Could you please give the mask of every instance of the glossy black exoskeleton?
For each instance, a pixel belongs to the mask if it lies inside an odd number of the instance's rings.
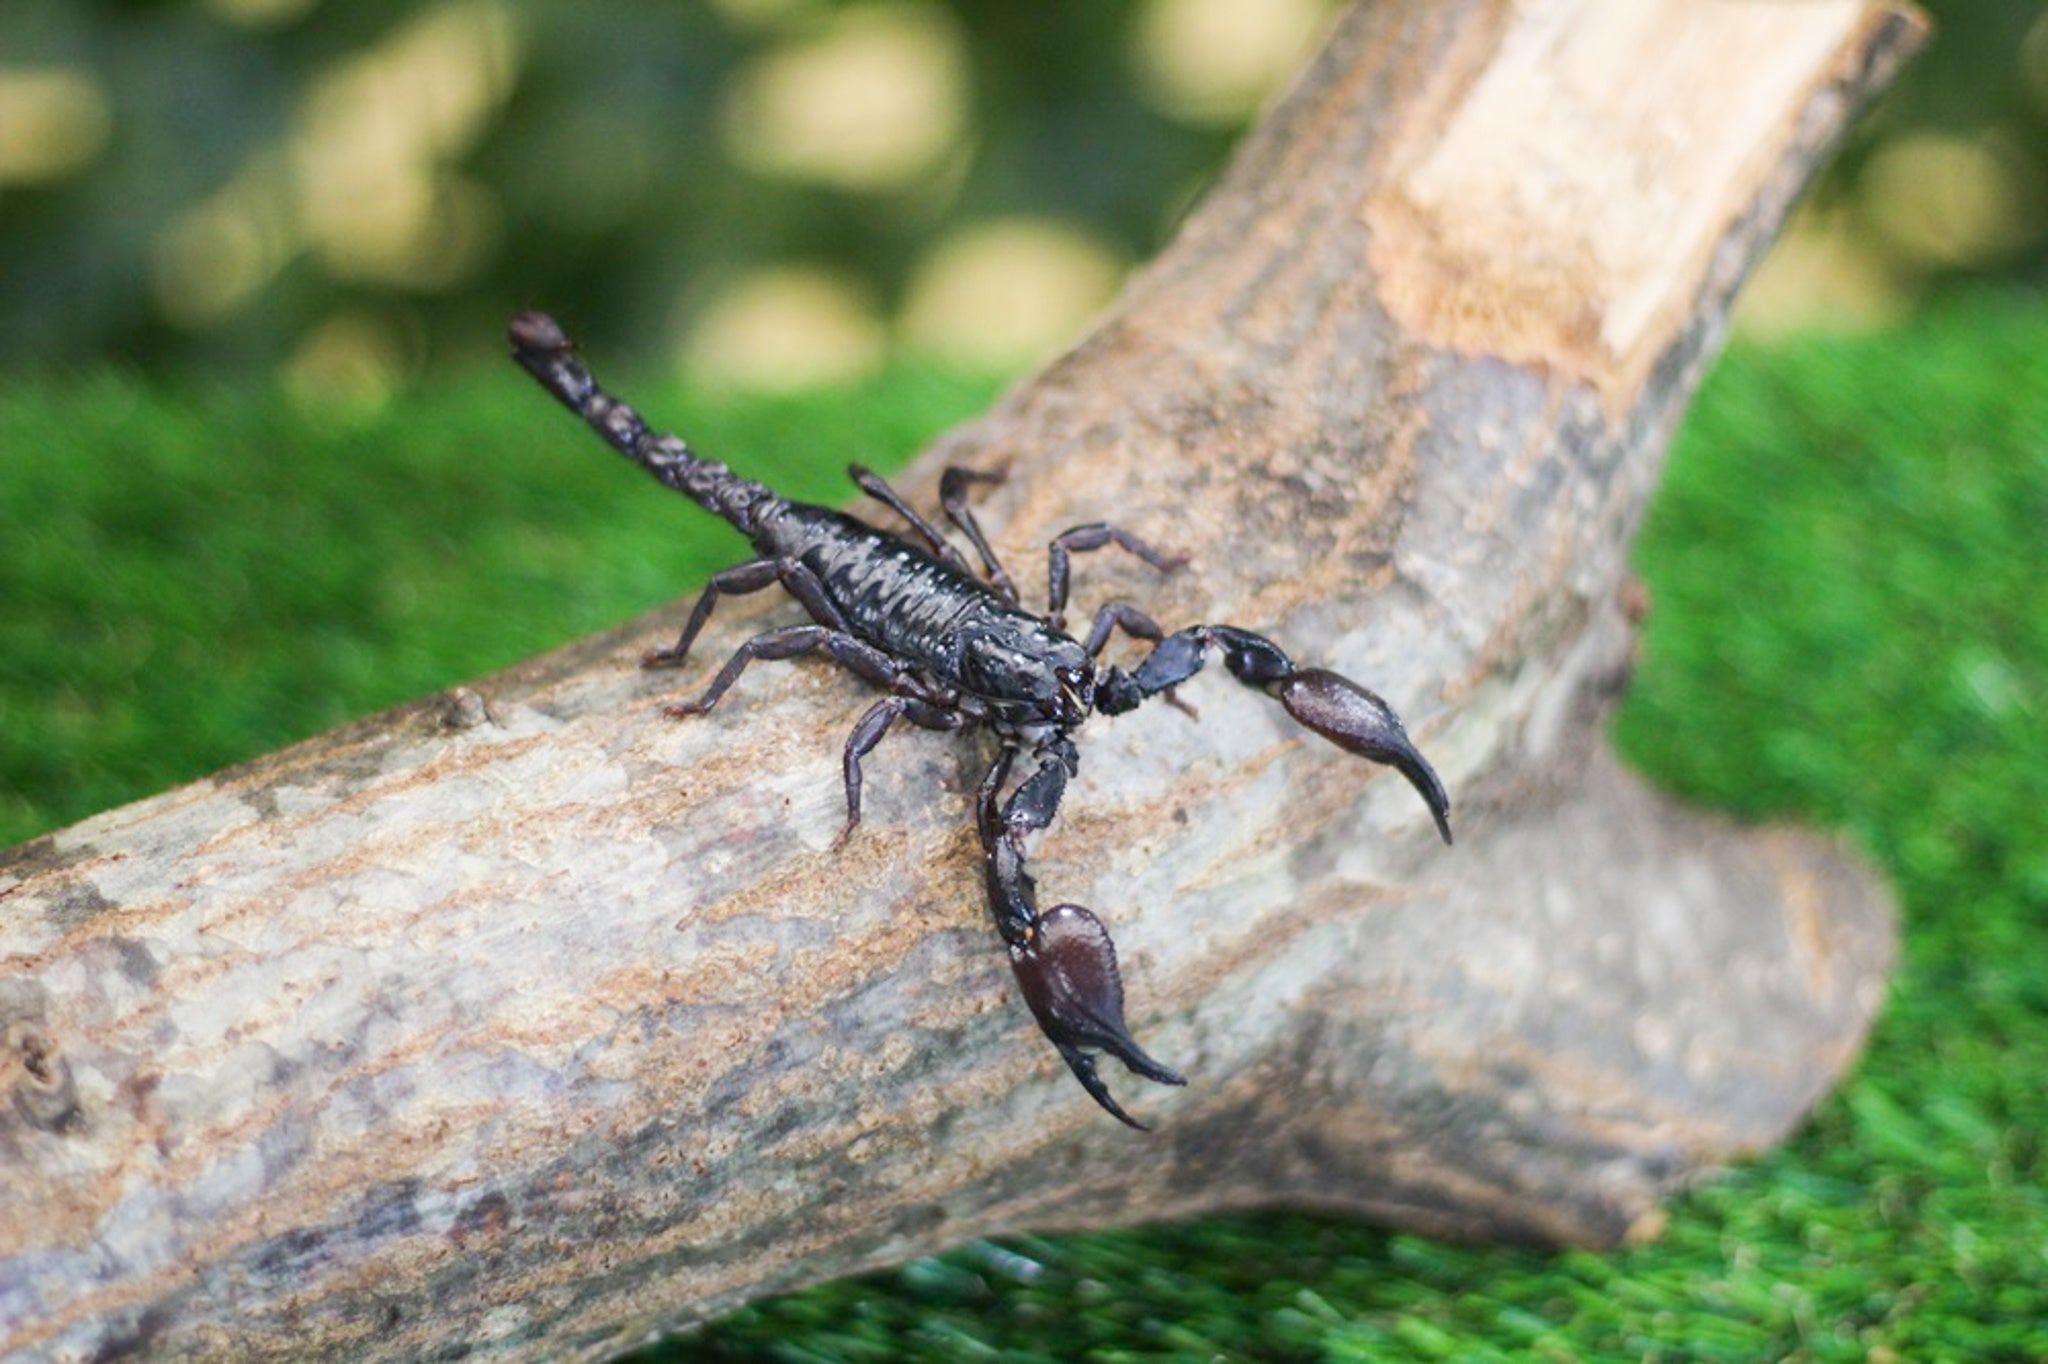
[[[1424,799],[1446,844],[1451,840],[1446,791],[1393,712],[1376,694],[1329,671],[1297,667],[1273,641],[1233,626],[1196,624],[1167,636],[1148,616],[1122,602],[1102,606],[1082,640],[1065,633],[1070,555],[1115,544],[1164,572],[1181,566],[1117,527],[1100,522],[1064,531],[1049,545],[1049,601],[1044,615],[1025,611],[965,500],[968,487],[1001,477],[953,467],[941,477],[940,504],[981,560],[981,577],[947,539],[872,472],[853,465],[855,484],[907,520],[917,540],[886,533],[841,512],[789,500],[694,453],[678,436],[654,434],[633,408],[601,390],[554,319],[531,311],[512,320],[513,355],[542,385],[629,459],[739,529],[759,557],[714,576],[674,644],[646,655],[645,667],[682,664],[720,596],[782,585],[807,610],[813,623],[768,630],[742,645],[696,700],[666,708],[674,716],[710,711],[752,661],[823,652],[887,693],[858,719],[843,750],[849,836],[861,819],[861,762],[898,719],[935,731],[985,726],[1001,744],[975,801],[991,909],[1028,1007],[1085,1089],[1104,1109],[1130,1126],[1143,1128],[1115,1102],[1095,1065],[1104,1051],[1144,1078],[1179,1086],[1185,1079],[1146,1054],[1128,1033],[1114,945],[1094,913],[1071,903],[1040,912],[1024,861],[1025,839],[1050,825],[1079,758],[1070,735],[1095,711],[1120,714],[1194,676],[1214,648],[1237,680],[1276,697],[1295,719],[1342,748],[1398,770]],[[1098,659],[1117,629],[1154,645],[1148,656],[1129,672]],[[1030,769],[1011,783],[1019,755]]]

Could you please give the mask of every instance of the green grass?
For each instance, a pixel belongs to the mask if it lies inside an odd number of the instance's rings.
[[[665,1354],[814,1360],[1211,1356],[1298,1359],[2048,1359],[2048,1349],[2048,547],[2048,314],[1978,301],[1895,335],[1734,352],[1718,367],[1687,424],[1637,558],[1657,604],[1618,737],[1633,761],[1693,799],[1751,816],[1789,816],[1845,830],[1886,868],[1905,906],[1906,951],[1889,1008],[1856,1075],[1785,1148],[1677,1201],[1662,1242],[1610,1255],[1455,1248],[1329,1219],[1274,1214],[1078,1238],[1016,1238],[754,1306]],[[514,376],[494,375],[351,424],[225,393],[168,397],[113,377],[0,392],[0,842],[18,839],[625,618],[735,555],[626,470],[590,471],[595,452],[531,435],[550,415]],[[714,451],[804,451],[803,467],[775,471],[795,489],[835,496],[837,466],[856,456],[887,466],[987,399],[992,386],[905,375],[860,392],[769,404],[654,403]]]
[[[743,555],[739,537],[648,486],[644,477],[561,423],[570,420],[509,365],[376,414],[304,411],[280,394],[162,393],[117,375],[49,385],[0,383],[0,847],[323,731],[358,716],[497,669],[660,604]],[[799,495],[841,501],[846,461],[858,458],[893,468],[934,433],[990,400],[996,385],[909,374],[874,393],[724,404],[669,395],[657,408],[708,451],[802,452],[784,467],[751,466]]]

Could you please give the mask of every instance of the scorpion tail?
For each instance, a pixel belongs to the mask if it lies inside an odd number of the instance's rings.
[[[652,432],[637,409],[603,390],[576,351],[575,344],[555,319],[541,311],[524,311],[513,318],[507,331],[514,359],[550,393],[615,448],[666,485],[681,492],[751,537],[762,522],[786,505],[765,486],[739,476],[724,465],[698,457],[679,436]]]
[[[1095,1052],[1106,1052],[1142,1077],[1164,1084],[1185,1085],[1185,1078],[1146,1054],[1132,1037],[1123,1016],[1123,991],[1113,943],[1101,921],[1086,908],[1064,903],[1036,919],[1028,935],[1010,947],[1011,965],[1032,1013],[1087,1092],[1107,1111],[1134,1129],[1149,1130],[1117,1105],[1097,1071]]]

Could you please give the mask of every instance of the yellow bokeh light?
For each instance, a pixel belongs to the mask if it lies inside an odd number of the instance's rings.
[[[95,160],[108,142],[113,123],[112,109],[101,84],[93,74],[80,68],[0,68],[0,185],[47,182],[77,173]]]
[[[682,357],[684,372],[703,382],[761,390],[777,390],[853,381],[873,372],[884,359],[887,335],[872,303],[854,282],[842,275],[810,267],[793,266],[766,270],[745,278],[724,292],[694,325]]]
[[[2003,262],[2040,239],[2048,229],[2042,190],[2030,161],[1994,133],[1967,137],[1924,133],[1897,138],[1878,149],[1859,184],[1859,202],[1875,229],[1903,256],[1922,265],[1941,267],[1984,267]]]
[[[787,24],[818,11],[822,0],[710,0],[710,7],[731,26],[743,29],[767,29]]]
[[[1798,213],[1782,238],[1765,257],[1738,298],[1732,321],[1737,332],[1750,337],[1771,338],[1818,330],[1839,332],[1872,329],[1901,321],[1914,301],[1910,280],[1902,280],[1886,255],[1861,231],[1850,213],[1809,208]]]
[[[256,29],[279,26],[301,18],[315,8],[319,0],[204,0],[205,9],[219,18],[246,28]]]
[[[151,289],[164,316],[176,325],[195,329],[214,323],[248,303],[292,257],[297,247],[296,225],[291,212],[289,178],[273,158],[254,161],[223,188],[167,225],[152,242],[150,265]]]
[[[1124,271],[1123,263],[1109,248],[1077,227],[1049,219],[1015,218],[974,225],[945,240],[920,266],[912,281],[901,328],[910,346],[950,363],[979,367],[1008,368],[1035,360],[1073,339],[1090,318],[1112,298]]]
[[[479,139],[510,93],[521,46],[512,13],[502,0],[442,0],[372,47],[337,64],[312,83],[288,139],[253,156],[227,185],[162,229],[152,246],[151,285],[163,316],[181,327],[211,326],[248,303],[294,259],[309,251],[335,277],[418,290],[451,288],[481,269],[497,241],[502,216],[495,196],[481,183],[457,174],[452,164]],[[314,335],[296,366],[318,368],[350,338],[365,335],[365,324],[345,318]]]
[[[1329,5],[1319,0],[1149,0],[1134,30],[1133,59],[1148,99],[1167,113],[1189,122],[1229,124],[1250,117],[1308,58],[1328,16]]]
[[[2019,62],[2023,87],[2039,107],[2048,110],[2048,9],[2044,9],[2030,26],[2020,45]]]
[[[446,166],[474,143],[510,92],[518,55],[518,34],[508,9],[496,0],[448,0],[414,19],[390,39],[323,76],[310,92],[293,147],[300,220],[311,247],[328,268],[342,277],[430,290],[458,282],[482,265],[496,239],[497,206],[488,189],[454,176]]]
[[[765,55],[738,74],[726,100],[722,117],[724,139],[734,160],[758,173],[867,191],[901,188],[933,170],[961,138],[966,118],[967,60],[960,37],[946,13],[928,4],[884,3],[861,6],[835,13],[816,30]]]
[[[300,404],[327,413],[371,415],[385,406],[400,383],[405,369],[405,348],[395,328],[369,312],[351,310],[335,314],[319,325],[296,347],[284,370],[284,389]]]

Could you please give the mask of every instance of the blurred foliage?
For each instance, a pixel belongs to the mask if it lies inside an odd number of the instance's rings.
[[[1073,226],[1120,265],[1153,250],[1174,211],[1219,164],[1240,124],[1177,120],[1145,101],[1132,69],[1133,7],[1089,3],[681,4],[474,0],[237,0],[177,5],[78,0],[11,0],[0,12],[0,48],[6,69],[71,72],[105,108],[101,140],[65,173],[0,187],[0,238],[11,286],[0,298],[0,364],[71,363],[106,355],[156,368],[208,363],[255,369],[301,351],[334,318],[353,318],[410,373],[424,363],[491,350],[510,310],[539,302],[573,317],[589,344],[619,355],[673,350],[726,289],[754,270],[798,261],[894,311],[917,268],[955,226],[1020,213]],[[958,67],[896,107],[873,111],[933,61]],[[813,166],[833,154],[885,159],[863,177]],[[786,63],[837,44],[854,70]],[[943,122],[937,138],[886,157],[922,120]],[[814,96],[823,128],[785,127]],[[853,123],[849,146],[815,145]]]
[[[519,305],[546,304],[608,354],[681,357],[711,377],[805,382],[867,373],[902,345],[977,363],[1015,363],[1072,331],[1129,265],[1153,253],[1263,100],[1315,43],[1327,0],[1044,0],[1027,6],[984,0],[731,0],[653,5],[623,0],[9,0],[0,10],[0,367],[71,367],[106,357],[158,371],[283,372],[300,390],[385,393],[433,367],[494,352],[501,321]],[[1893,298],[1984,274],[2041,279],[2048,250],[2048,19],[2033,0],[1932,0],[1941,33],[1815,200],[1821,253],[1782,273]]]

